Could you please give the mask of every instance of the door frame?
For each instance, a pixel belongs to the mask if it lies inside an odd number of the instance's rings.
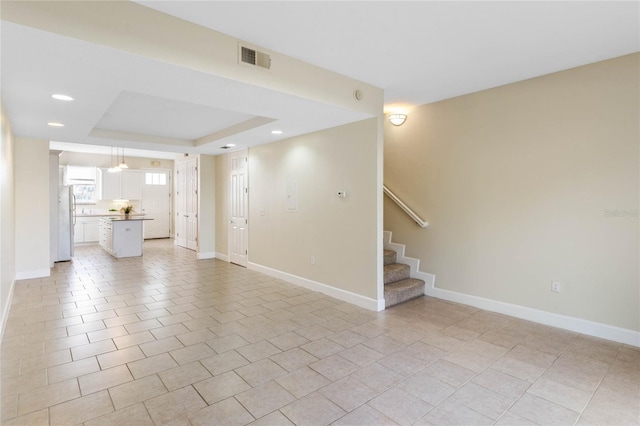
[[[166,168],[142,168],[140,169],[143,174],[147,172],[166,172],[168,176],[169,182],[169,224],[169,238],[174,238],[175,230],[174,218],[173,214],[174,210],[175,188],[173,183],[175,175],[174,169]],[[143,207],[144,199],[141,202],[141,208]],[[143,192],[145,183],[143,181]],[[146,182],[146,174],[144,178]]]

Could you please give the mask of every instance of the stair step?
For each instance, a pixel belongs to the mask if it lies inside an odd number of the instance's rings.
[[[384,286],[384,290],[385,306],[386,308],[424,295],[425,282],[421,280],[410,278],[388,284]]]
[[[391,250],[384,250],[383,254],[384,256],[384,266],[396,263],[397,258],[397,254],[395,251]]]
[[[384,268],[384,284],[386,285],[398,281],[404,280],[410,278],[410,266],[405,264],[393,263],[395,264],[385,265]]]

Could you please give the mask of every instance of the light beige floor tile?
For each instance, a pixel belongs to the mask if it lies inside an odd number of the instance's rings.
[[[346,348],[358,345],[367,340],[367,338],[351,330],[345,330],[335,334],[326,337],[330,340]]]
[[[86,424],[152,425],[147,406],[160,423],[185,426],[217,416],[260,425],[293,424],[279,409],[305,423],[321,422],[325,410],[316,415],[310,413],[329,401],[349,413],[335,419],[336,424],[394,424],[393,420],[371,406],[376,400],[390,412],[408,401],[395,402],[394,393],[433,407],[413,425],[486,424],[570,423],[585,404],[579,424],[638,424],[640,392],[640,350],[635,348],[432,298],[422,298],[376,313],[218,260],[197,260],[193,252],[174,246],[172,240],[145,242],[145,257],[116,260],[97,246],[79,246],[73,263],[55,264],[51,278],[16,282],[13,301],[4,335],[1,362],[3,424],[49,424],[49,413],[61,418],[89,401],[105,402],[106,389],[117,406],[135,404],[90,420]],[[200,386],[214,405],[208,408],[193,386]],[[509,412],[501,413],[506,404],[515,401]],[[412,407],[401,414],[412,417]]]
[[[380,412],[394,421],[402,425],[411,425],[432,409],[432,406],[412,395],[397,388],[392,388],[369,402],[368,405]]]
[[[275,411],[271,413],[254,421],[248,424],[254,426],[294,426],[294,424],[288,419],[279,411]]]
[[[199,329],[201,330],[193,331],[181,334],[174,336],[185,346],[189,346],[194,344],[208,341],[215,338],[215,334],[207,329]],[[214,350],[216,349],[212,347]]]
[[[364,366],[368,365],[385,357],[386,356],[366,346],[360,344],[358,345],[352,346],[338,353],[342,357],[360,366]]]
[[[290,332],[275,337],[269,338],[268,341],[283,351],[295,348],[309,342],[309,340],[305,338],[294,332]]]
[[[212,376],[206,368],[198,362],[191,363],[158,373],[159,376],[169,391],[172,391],[179,388],[205,380],[211,378]]]
[[[103,330],[100,330],[87,333],[87,335],[91,343],[113,338],[123,336],[128,334],[127,330],[122,326],[117,326],[115,327],[107,328]]]
[[[481,373],[473,379],[473,382],[504,396],[515,398],[520,396],[530,387],[531,383],[490,368]]]
[[[424,363],[420,360],[406,353],[402,352],[386,356],[376,362],[381,365],[385,366],[398,373],[406,377],[411,375],[419,371],[425,367]]]
[[[357,380],[378,391],[383,391],[393,386],[402,381],[404,377],[392,370],[379,364],[375,363],[368,366],[361,368],[350,375]]]
[[[29,413],[80,397],[80,390],[76,379],[70,380],[49,385],[28,391],[20,394],[18,402],[18,416],[22,416]]]
[[[296,348],[271,356],[270,359],[275,362],[283,368],[290,372],[294,371],[301,367],[306,366],[314,362],[318,361],[318,358],[299,348]]]
[[[175,359],[178,364],[182,365],[190,363],[202,359],[207,358],[215,354],[214,350],[210,348],[207,344],[203,343],[199,343],[194,345],[174,350],[170,352],[171,356]]]
[[[203,408],[207,405],[193,387],[188,386],[148,400],[144,403],[152,419],[155,424],[169,424],[173,421],[182,419],[186,420],[186,416],[191,412],[195,412]]]
[[[255,362],[257,361],[282,352],[277,347],[265,340],[263,341],[251,344],[241,347],[235,350],[239,353],[245,358],[251,362]]]
[[[529,420],[522,418],[511,413],[506,413],[494,424],[497,426],[535,426],[538,424]]]
[[[51,384],[56,383],[99,371],[100,367],[95,357],[91,357],[80,360],[55,366],[47,369],[48,382]]]
[[[247,360],[234,350],[232,350],[227,352],[200,360],[200,363],[214,375],[218,375],[226,372],[250,364]]]
[[[288,392],[281,386],[272,380],[263,384],[236,395],[236,399],[256,418],[262,417],[296,400],[296,398]]]
[[[389,426],[394,426],[398,424],[378,411],[367,405],[363,405],[333,423],[334,426],[357,426],[366,425]]]
[[[89,421],[85,422],[85,426],[110,426],[114,425],[125,426],[153,426],[153,422],[146,409],[143,404],[139,403],[138,404],[101,416]]]
[[[425,424],[437,426],[442,425],[475,425],[473,426],[489,425],[494,424],[493,420],[465,406],[461,406],[445,401],[433,409],[419,420],[415,425]]]
[[[204,408],[193,415],[189,416],[189,420],[193,426],[224,425],[245,425],[251,423],[255,418],[233,398],[229,398]]]
[[[425,372],[455,387],[460,387],[467,382],[474,378],[475,374],[474,372],[461,366],[444,360],[439,360],[424,369]]]
[[[350,361],[337,355],[333,355],[311,364],[308,366],[310,367],[330,380],[335,381],[352,373],[358,370],[358,366]]]
[[[514,397],[508,397],[504,396],[471,382],[466,384],[454,393],[447,401],[459,406],[465,406],[493,420],[499,419],[513,403],[517,399]]]
[[[144,358],[146,358],[138,346],[131,347],[103,354],[97,357],[101,369],[104,370]]]
[[[526,393],[509,409],[509,412],[518,416],[542,425],[559,424],[559,425],[568,424],[573,424],[577,421],[579,414],[559,405],[533,395]]]
[[[541,378],[531,385],[527,391],[528,393],[553,402],[578,413],[581,413],[592,396],[591,393],[576,389],[554,381],[543,378]]]
[[[353,410],[379,395],[379,392],[367,386],[353,377],[349,376],[326,386],[319,390],[319,392],[347,412],[353,411]]]
[[[134,380],[126,365],[122,365],[116,367],[82,376],[78,378],[78,381],[82,395],[87,395],[101,390],[110,388]]]
[[[293,372],[277,378],[276,382],[297,398],[300,398],[313,392],[331,383],[328,379],[308,367],[302,367]]]
[[[209,405],[213,404],[217,402],[245,391],[251,388],[251,386],[237,374],[232,371],[195,383],[193,386]]]
[[[2,423],[3,426],[26,426],[45,425],[49,425],[49,409],[43,409],[38,411],[37,411],[7,420],[3,420]]]
[[[138,345],[142,351],[148,357],[179,349],[184,347],[183,343],[174,336],[152,341]]]
[[[318,393],[314,393],[295,401],[279,410],[295,424],[300,425],[321,426],[329,424],[338,419],[346,414],[346,412],[322,395]]]
[[[397,387],[421,399],[431,405],[435,406],[449,397],[456,391],[456,387],[453,386],[440,380],[426,372],[422,371],[410,377],[397,385]]]
[[[117,410],[139,403],[168,392],[163,383],[157,375],[151,375],[138,380],[132,381],[110,388],[109,392],[115,408]]]
[[[50,408],[50,423],[53,425],[75,425],[92,419],[114,411],[113,405],[107,391],[102,391],[93,394],[74,399],[70,401],[56,405]]]
[[[174,359],[167,353],[157,355],[132,362],[127,365],[133,376],[136,379],[161,372],[178,366]]]
[[[268,359],[264,359],[236,369],[235,371],[248,383],[252,386],[256,386],[263,383],[284,375],[288,372],[274,362]]]

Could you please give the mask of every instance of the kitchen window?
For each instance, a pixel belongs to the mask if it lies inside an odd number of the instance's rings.
[[[145,184],[148,185],[165,185],[167,184],[166,177],[166,173],[162,173],[146,172],[145,175]]]
[[[72,185],[76,204],[96,204],[96,167],[76,166],[67,166],[65,183],[68,185]]]

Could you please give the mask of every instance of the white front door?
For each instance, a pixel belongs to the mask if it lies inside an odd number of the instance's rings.
[[[229,236],[229,258],[230,262],[247,267],[248,249],[248,168],[247,164],[248,158],[248,150],[244,149],[229,154],[230,186],[230,213]]]
[[[144,221],[143,229],[144,239],[161,238],[166,238],[170,237],[171,199],[171,191],[170,172],[166,170],[145,170],[142,197],[142,211],[147,217],[154,220]]]

